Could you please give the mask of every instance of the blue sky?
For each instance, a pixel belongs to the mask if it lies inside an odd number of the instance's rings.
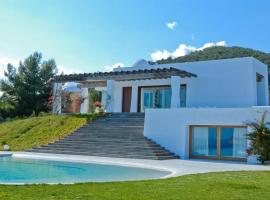
[[[219,45],[238,46],[248,47],[264,51],[270,52],[270,0],[161,0],[139,0],[133,1],[121,0],[21,0],[0,0],[0,62],[1,72],[5,63],[10,62],[17,62],[36,50],[42,52],[45,58],[53,57],[65,72],[90,72],[107,69],[117,63],[121,63],[126,66],[132,65],[137,59],[142,58],[149,60],[169,56],[178,56],[207,46]]]

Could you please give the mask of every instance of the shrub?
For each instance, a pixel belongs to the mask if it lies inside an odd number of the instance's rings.
[[[252,131],[247,135],[248,138],[251,142],[251,146],[253,154],[258,155],[258,159],[263,163],[268,160],[270,159],[270,131],[269,127],[270,123],[268,122],[266,122],[266,112],[264,112],[260,120],[246,124],[251,127]]]

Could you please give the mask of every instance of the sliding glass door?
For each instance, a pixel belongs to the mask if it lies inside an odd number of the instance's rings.
[[[247,138],[246,140],[247,128],[245,127],[241,127],[207,126],[192,126],[190,130],[190,157],[199,158],[225,159],[237,159],[241,160],[246,158]]]
[[[171,88],[169,87],[152,87],[150,88],[142,88],[141,91],[141,109],[140,107],[141,112],[143,112],[148,108],[168,108],[170,107],[171,99]]]
[[[144,112],[146,108],[170,108],[171,102],[171,87],[169,86],[159,86],[155,87],[141,87],[140,92],[140,100],[139,105],[140,112]],[[180,99],[179,99],[181,108],[182,107],[186,107],[187,88],[187,84],[181,84],[180,87]]]
[[[217,128],[201,127],[194,127],[192,133],[192,155],[196,156],[200,156],[215,157],[217,154]]]
[[[225,127],[227,128],[222,127],[224,128],[221,128],[221,137],[220,141],[221,145],[221,157],[233,157],[244,158],[246,154],[247,143],[246,140],[246,128],[231,128]]]

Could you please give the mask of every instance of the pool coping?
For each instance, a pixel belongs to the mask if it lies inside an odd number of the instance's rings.
[[[39,159],[44,160],[48,160],[69,162],[110,165],[150,169],[169,172],[170,174],[162,177],[149,179],[141,179],[144,180],[149,180],[170,178],[180,176],[191,174],[207,173],[212,172],[238,171],[261,171],[270,170],[270,166],[257,165],[253,165],[241,162],[229,161],[221,161],[201,160],[197,159],[185,160],[180,159],[164,160],[151,160],[141,159],[119,158],[108,157],[88,156],[77,155],[59,154],[38,153],[26,152],[0,152],[0,156],[11,156],[19,158]],[[47,183],[50,184],[60,184],[58,183]],[[73,183],[66,183],[69,184],[75,184]]]
[[[175,171],[172,170],[166,167],[149,165],[150,164],[138,163],[138,159],[115,158],[110,157],[106,157],[86,156],[77,155],[59,154],[38,153],[26,152],[0,152],[0,157],[7,156],[11,156],[15,158],[37,159],[38,160],[60,161],[65,162],[81,163],[88,164],[98,164],[115,166],[130,167],[135,168],[150,169],[159,171],[168,172],[169,174],[165,176],[154,178],[147,178],[139,180],[129,180],[109,181],[111,182],[134,181],[152,180],[159,179],[163,179],[172,177],[175,175]],[[0,183],[0,185],[24,185],[29,183]],[[47,184],[76,184],[77,182],[62,183],[58,182],[60,183],[44,183]],[[80,182],[83,183],[88,183],[86,182]],[[35,184],[40,184],[38,183],[32,183]],[[103,181],[101,182],[105,182],[107,181]]]

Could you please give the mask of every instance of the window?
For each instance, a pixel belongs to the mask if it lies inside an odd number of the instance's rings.
[[[141,112],[143,112],[148,108],[170,108],[171,100],[171,88],[169,87],[151,87],[147,88],[142,88],[141,93]]]
[[[186,99],[187,89],[187,85],[185,84],[181,84],[180,89],[180,107],[186,107]]]
[[[261,106],[266,105],[265,98],[266,100],[265,95],[265,91],[264,76],[258,73],[256,75],[256,81],[257,97],[257,106]]]
[[[216,156],[217,154],[217,128],[199,127],[194,127],[192,133],[192,155],[199,156]]]
[[[142,86],[140,90],[139,88],[140,93],[138,105],[138,109],[140,112],[144,112],[146,108],[170,108],[171,106],[171,87],[169,86],[159,86],[153,87],[149,86],[149,87]],[[186,84],[181,84],[180,87],[180,107],[186,107],[187,86]]]
[[[246,138],[246,132],[247,132],[245,128],[221,128],[221,142],[220,140],[221,146],[221,157],[245,157],[247,145]]]
[[[246,158],[247,139],[246,136],[247,132],[247,128],[241,126],[237,127],[223,126],[191,126],[190,139],[190,157],[200,157],[220,159],[242,159]]]

